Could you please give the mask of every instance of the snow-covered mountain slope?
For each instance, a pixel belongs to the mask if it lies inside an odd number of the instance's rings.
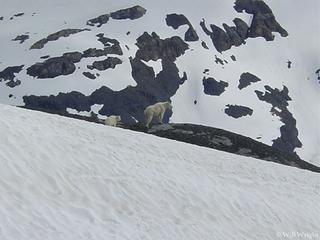
[[[1,173],[0,186],[0,238],[4,240],[45,239],[49,240],[110,239],[175,239],[201,239],[205,240],[218,239],[261,239],[268,240],[281,239],[297,233],[317,237],[319,233],[319,211],[320,181],[319,174],[299,169],[239,156],[130,131],[3,105],[0,105],[0,149]]]
[[[319,1],[295,2],[284,0],[246,1],[242,0],[162,1],[139,0],[134,2],[127,0],[116,1],[106,0],[68,0],[46,1],[28,0],[28,4],[17,0],[12,0],[3,5],[0,12],[0,52],[0,89],[0,102],[13,105],[25,105],[31,108],[46,109],[57,111],[85,112],[98,111],[102,115],[119,114],[125,122],[143,121],[143,109],[150,104],[171,98],[174,106],[173,112],[166,116],[166,121],[193,123],[218,127],[251,137],[285,151],[296,151],[300,157],[315,164],[320,164],[320,129],[317,125],[320,121],[320,87],[315,72],[320,67],[319,52]],[[122,9],[132,9],[118,12]]]

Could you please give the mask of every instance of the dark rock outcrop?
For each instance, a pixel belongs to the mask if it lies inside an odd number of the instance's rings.
[[[46,59],[50,58],[50,55],[44,55],[46,56],[41,56],[40,59]]]
[[[146,9],[143,8],[143,7],[136,5],[138,6],[130,7],[132,8],[122,9],[115,12],[112,12],[110,15],[112,19],[120,20],[124,19],[128,19],[132,20],[140,18],[146,13]]]
[[[215,55],[215,63],[218,64],[224,65],[226,63],[220,58],[216,56],[218,55]]]
[[[275,38],[272,32],[278,32],[283,37],[289,36],[288,35],[287,31],[281,27],[279,23],[277,22],[273,13],[269,6],[262,0],[236,0],[234,8],[237,12],[242,12],[244,11],[249,14],[253,14],[253,17],[249,32],[248,33],[248,37],[254,38],[257,37],[264,37],[267,41],[271,41]]]
[[[209,49],[206,43],[207,42],[201,41],[201,44],[203,48],[208,50]]]
[[[293,153],[295,149],[302,147],[302,143],[300,141],[298,137],[298,130],[296,127],[296,121],[291,113],[288,109],[288,101],[291,101],[287,87],[283,86],[285,87],[281,91],[277,88],[273,89],[269,86],[265,86],[266,91],[267,92],[263,93],[259,91],[255,91],[259,99],[268,103],[272,105],[271,112],[275,115],[279,117],[284,124],[280,129],[281,136],[273,141],[273,145],[272,146],[285,152],[289,152]]]
[[[21,82],[19,79],[15,79],[15,74],[20,72],[23,69],[24,65],[20,65],[22,66],[16,66],[8,67],[2,71],[0,73],[0,82],[4,81],[8,87],[13,88],[21,84]]]
[[[62,37],[67,37],[74,34],[85,31],[90,31],[90,29],[64,29],[49,35],[45,38],[44,38],[33,44],[30,48],[31,49],[41,49],[50,41],[55,41]]]
[[[105,37],[103,33],[98,34],[96,36],[98,37],[98,41],[102,43],[105,47],[108,47],[112,45],[120,45],[120,42],[118,40]]]
[[[20,44],[24,43],[28,38],[29,40],[29,35],[25,34],[21,35],[19,35],[13,39],[11,40],[14,41],[21,41],[19,42]]]
[[[240,90],[247,87],[248,86],[252,84],[250,83],[253,83],[261,81],[261,79],[254,75],[248,72],[246,72],[241,74],[238,87]]]
[[[122,63],[122,62],[119,58],[115,57],[108,57],[107,59],[100,61],[94,61],[92,65],[88,65],[87,67],[92,70],[92,69],[96,69],[100,71],[103,71],[112,68],[113,70],[116,66],[117,65]]]
[[[317,75],[317,79],[320,80],[320,68],[317,70],[316,70],[315,74]]]
[[[20,72],[23,69],[24,65],[19,65],[21,66],[13,66],[5,68],[4,70],[0,72],[0,81],[7,81],[14,80],[15,76],[15,74]]]
[[[15,14],[11,17],[10,16],[10,20],[13,20],[14,18],[23,16],[25,13],[21,13],[23,12]]]
[[[230,58],[233,60],[231,61],[236,61],[236,58],[233,54]]]
[[[223,81],[219,81],[219,82],[213,78],[203,78],[204,93],[208,95],[220,96],[225,90],[226,86],[227,88],[229,84],[228,83]]]
[[[109,21],[110,15],[111,14],[105,14],[101,15],[95,18],[91,19],[87,21],[87,25],[91,26],[95,26],[100,27],[104,24],[105,24]]]
[[[93,74],[89,72],[83,72],[82,74],[86,77],[93,80],[94,79],[96,79],[96,76]]]
[[[177,29],[181,26],[184,25],[188,25],[189,27],[185,34],[184,39],[186,41],[198,41],[199,39],[199,38],[195,30],[192,25],[186,17],[182,14],[168,14],[166,18],[166,24],[169,26],[174,27],[172,28]]]
[[[177,57],[180,57],[188,48],[188,44],[185,43],[181,38],[176,36],[163,40],[155,33],[153,32],[151,35],[144,31],[143,35],[138,38],[136,44],[139,49],[136,54],[136,57],[145,61],[153,60],[156,61],[159,59],[166,59],[171,61],[175,61]]]
[[[231,27],[226,24],[223,24],[224,30],[213,24],[210,24],[211,31],[208,29],[205,23],[205,22],[204,18],[200,23],[200,25],[205,33],[211,38],[213,44],[218,52],[222,52],[228,50],[233,46],[240,46],[241,44],[245,44],[246,35],[244,33],[248,27],[247,28],[247,24],[240,19],[235,19],[234,21],[236,25],[236,26]]]
[[[48,59],[45,61],[41,63],[37,63],[28,68],[27,69],[27,74],[31,76],[43,79],[46,78],[52,78],[63,75],[67,75],[72,74],[75,70],[76,68],[74,63],[70,58],[63,56],[61,57],[56,57]]]
[[[62,114],[66,114],[66,108],[73,108],[79,111],[89,111],[91,105],[98,104],[104,104],[103,108],[98,112],[103,115],[121,115],[122,122],[132,124],[137,120],[143,123],[144,119],[143,111],[146,107],[160,101],[166,101],[175,94],[179,87],[186,80],[186,74],[180,79],[178,68],[174,62],[179,56],[183,55],[189,46],[180,38],[176,37],[165,39],[161,39],[154,33],[150,34],[144,33],[137,41],[138,50],[135,57],[130,59],[130,63],[132,68],[132,75],[137,84],[134,88],[130,86],[120,91],[114,91],[105,86],[98,89],[88,96],[76,92],[60,94],[56,96],[24,96],[24,101],[27,108],[49,111]],[[162,59],[162,71],[156,75],[152,67],[148,66],[142,61],[157,60]],[[164,117],[164,122],[168,122],[169,118],[173,112],[167,111]],[[69,100],[69,93],[71,99]]]
[[[64,53],[63,56],[63,57],[68,59],[69,61],[73,63],[77,63],[80,62],[83,56],[83,54],[79,52],[66,52],[68,53]]]
[[[123,55],[123,52],[120,46],[115,44],[114,45],[107,47],[106,47],[102,49],[90,48],[86,50],[83,52],[83,56],[84,58],[95,57],[107,56],[109,54]]]
[[[11,80],[7,82],[6,81],[6,86],[11,87],[9,88],[13,88],[20,85],[21,83],[22,82],[18,79],[16,80]]]
[[[225,112],[228,116],[230,116],[234,118],[239,118],[245,116],[251,116],[253,114],[253,110],[250,108],[245,106],[233,105],[227,105],[227,109],[226,107]]]

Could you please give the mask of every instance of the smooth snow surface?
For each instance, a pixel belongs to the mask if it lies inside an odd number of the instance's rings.
[[[180,240],[244,239],[271,240],[280,239],[281,234],[296,232],[319,234],[320,210],[320,175],[295,168],[234,155],[130,131],[7,106],[0,105],[0,176],[0,240],[80,240],[121,239]]]

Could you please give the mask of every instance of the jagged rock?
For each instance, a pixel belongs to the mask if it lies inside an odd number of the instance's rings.
[[[315,74],[318,76],[317,79],[320,80],[320,68],[317,70],[316,70]]]
[[[213,24],[210,24],[211,31],[207,28],[204,19],[200,22],[200,25],[205,33],[211,38],[213,44],[218,52],[222,52],[228,50],[233,46],[240,46],[241,44],[245,44],[245,42],[246,36],[243,36],[245,31],[246,23],[242,21],[242,22],[238,19],[234,19],[236,26],[231,27],[226,24],[223,24],[224,30],[217,26]]]
[[[225,112],[228,116],[230,116],[234,118],[238,118],[249,115],[250,117],[253,113],[253,110],[250,108],[245,106],[233,105],[227,105],[227,109],[226,107]]]
[[[118,40],[105,37],[103,33],[98,34],[96,36],[98,37],[98,41],[99,41],[106,47],[108,47],[114,44],[115,45],[120,45],[119,41]]]
[[[208,49],[209,49],[206,43],[207,42],[201,41],[201,44],[203,48]]]
[[[204,93],[208,95],[220,96],[225,90],[226,86],[227,88],[229,84],[227,82],[221,81],[217,81],[213,78],[206,78],[204,77],[203,79]]]
[[[34,77],[41,78],[52,78],[63,75],[67,75],[72,74],[75,70],[76,69],[75,64],[68,58],[63,56],[61,57],[57,57],[51,58],[41,63],[37,63],[33,65],[27,69],[27,74]]]
[[[262,80],[261,79],[254,75],[248,72],[246,72],[241,74],[238,87],[240,90],[248,86],[252,83],[258,82]]]
[[[107,23],[109,21],[110,15],[111,14],[103,14],[105,15],[101,15],[95,18],[91,19],[87,21],[87,25],[92,26],[98,25],[97,26],[97,27],[101,27],[102,25]]]
[[[67,52],[69,53],[64,53],[63,56],[64,57],[71,61],[71,62],[76,63],[80,62],[83,56],[83,54],[79,52]]]
[[[14,15],[11,17],[10,16],[10,20],[12,20],[16,17],[20,17],[24,15],[24,13],[20,12],[22,13],[18,13]]]
[[[288,69],[290,69],[292,64],[293,63],[289,60],[288,59],[287,64]]]
[[[50,58],[50,55],[44,55],[46,56],[41,56],[40,59],[46,59]]]
[[[169,14],[168,16],[167,14],[166,21],[167,25],[173,27],[174,29],[178,29],[180,26],[184,25],[188,25],[189,27],[185,34],[184,40],[187,41],[198,41],[199,39],[199,38],[195,30],[192,25],[186,17],[182,14]]]
[[[83,57],[85,58],[92,57],[96,57],[107,56],[109,54],[123,55],[122,49],[121,49],[120,45],[113,45],[109,47],[106,47],[103,49],[90,48],[84,51],[83,53]]]
[[[74,92],[71,96],[71,99],[69,102],[69,93],[46,97],[30,96],[23,97],[26,108],[32,108],[44,110],[46,109],[58,113],[65,113],[67,108],[73,108],[79,111],[89,111],[92,104],[104,104],[103,108],[98,112],[103,115],[120,115],[123,123],[135,123],[137,120],[143,122],[144,118],[143,112],[146,107],[160,101],[166,101],[175,94],[179,87],[186,80],[186,74],[180,78],[178,69],[174,62],[176,58],[184,54],[188,46],[178,37],[165,39],[161,39],[155,34],[151,35],[146,34],[138,40],[137,46],[140,52],[135,58],[130,58],[130,62],[132,69],[132,76],[138,85],[134,87],[129,86],[121,91],[114,91],[104,86],[98,89],[88,96],[78,94],[78,106],[74,107],[77,101],[71,100],[75,98]],[[162,61],[162,71],[156,75],[152,67],[147,66],[142,60],[149,59],[159,59],[160,57]],[[172,111],[167,111],[164,117],[164,122],[167,122],[172,114]]]
[[[188,45],[179,37],[175,36],[164,40],[160,39],[158,35],[154,32],[150,35],[146,32],[144,32],[143,35],[138,38],[136,44],[139,49],[136,54],[136,57],[145,61],[153,60],[156,61],[159,59],[168,59],[175,62],[175,59],[183,54],[188,49]]]
[[[13,88],[20,85],[21,83],[21,81],[17,79],[18,80],[11,80],[7,82],[6,83],[7,86],[11,88]]]
[[[130,7],[132,8],[122,9],[111,13],[111,18],[118,20],[124,19],[128,19],[132,20],[140,18],[146,13],[146,9],[143,8],[143,7],[136,5],[138,6]]]
[[[14,80],[15,76],[15,74],[20,72],[23,69],[24,65],[19,65],[21,66],[14,66],[8,67],[2,71],[0,73],[0,82],[3,81],[10,81]]]
[[[224,65],[225,63],[223,60],[215,55],[215,63],[218,64]]]
[[[122,62],[119,58],[113,57],[108,57],[107,59],[100,61],[94,61],[92,65],[93,66],[88,66],[89,69],[96,69],[100,71],[106,70],[110,68],[114,69],[116,66],[117,65],[122,63]]]
[[[89,72],[83,72],[82,74],[86,77],[90,79],[96,79],[96,76],[93,74]]]
[[[85,31],[90,31],[90,29],[64,29],[49,35],[45,38],[44,38],[33,44],[30,48],[31,49],[42,49],[45,45],[46,44],[50,41],[55,41],[62,37],[67,37],[73,34],[74,34]]]
[[[32,109],[37,110],[46,111],[50,110],[50,112],[59,113],[67,113],[66,106],[70,108],[76,109],[78,112],[82,111],[86,111],[91,112],[91,104],[88,98],[84,94],[77,92],[73,91],[68,93],[60,93],[56,96],[50,95],[52,96],[24,96],[23,99],[26,108],[32,105]]]
[[[226,24],[223,24],[224,30],[225,28],[226,33],[230,39],[232,47],[233,46],[239,46],[245,43],[244,39],[240,36],[238,32],[236,27],[231,27]]]
[[[289,36],[286,30],[282,28],[275,18],[272,11],[269,7],[264,1],[260,0],[236,0],[234,8],[238,13],[244,11],[249,14],[253,14],[253,17],[249,32],[248,33],[248,37],[254,38],[257,37],[264,37],[267,41],[271,41],[275,38],[272,32],[278,32],[283,37]]]
[[[23,34],[25,35],[19,35],[13,39],[11,40],[14,41],[20,41],[20,44],[24,43],[28,38],[29,40],[29,35]]]
[[[225,51],[231,48],[232,45],[231,40],[225,32],[224,30],[213,24],[210,24],[211,31],[206,27],[204,19],[200,24],[203,30],[211,39],[217,51],[221,53],[223,51]]]
[[[236,27],[236,30],[238,34],[243,40],[244,41],[248,36],[249,27],[246,22],[245,22],[241,19],[239,18],[235,18],[233,21]]]
[[[272,146],[283,151],[288,152],[294,153],[295,148],[299,148],[302,147],[302,143],[300,141],[298,137],[298,130],[296,127],[296,121],[291,113],[288,109],[288,101],[291,101],[288,88],[284,86],[283,91],[276,88],[274,89],[269,86],[265,86],[266,91],[267,92],[263,93],[259,91],[255,91],[259,99],[268,103],[272,105],[271,111],[274,115],[279,116],[284,125],[280,127],[281,136],[273,141],[273,145]]]

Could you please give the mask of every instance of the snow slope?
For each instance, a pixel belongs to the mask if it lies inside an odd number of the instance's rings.
[[[130,131],[8,106],[0,105],[0,162],[0,240],[31,240],[129,239],[133,240],[144,239],[156,240],[169,239],[175,240],[250,239],[280,239],[287,234],[298,233],[319,237],[320,205],[320,179],[319,174],[294,168],[225,153]]]

